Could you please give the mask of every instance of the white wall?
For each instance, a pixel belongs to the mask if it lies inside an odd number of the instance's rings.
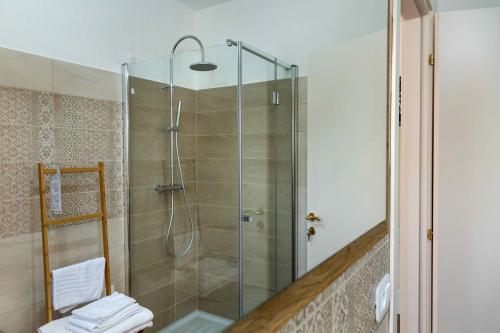
[[[437,8],[439,12],[470,9],[475,9],[491,7],[500,6],[500,0],[436,0]]]
[[[500,42],[500,8],[481,9],[440,13],[439,100],[437,146],[438,151],[437,166],[437,219],[435,223],[435,269],[437,302],[436,310],[437,332],[444,333],[477,332],[500,332],[500,263],[498,257],[500,253],[500,204]]]
[[[227,38],[240,40],[269,53],[291,64],[299,64],[301,75],[306,75],[308,71],[308,58],[311,52],[316,49],[384,29],[387,22],[387,0],[358,0],[354,1],[338,0],[234,0],[196,12],[196,33],[209,45],[224,43]]]
[[[0,47],[4,47],[57,59],[112,71],[119,72],[121,64],[136,59],[143,59],[167,54],[175,40],[180,36],[194,31],[194,12],[175,0],[52,0],[48,1],[38,0],[24,0],[20,1],[0,0]]]
[[[314,212],[323,219],[317,227],[317,233],[308,244],[308,270],[314,267],[379,223],[386,220],[386,131],[387,111],[386,106],[387,94],[386,90],[387,70],[387,31],[380,31],[339,44],[334,47],[326,47],[313,53],[310,58],[308,82],[308,123],[307,149],[308,158],[307,199],[308,211]]]

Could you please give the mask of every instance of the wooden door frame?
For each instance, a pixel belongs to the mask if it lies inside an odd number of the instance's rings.
[[[400,166],[399,187],[400,255],[399,259],[400,269],[400,322],[401,332],[431,333],[432,324],[432,242],[427,239],[427,230],[432,230],[433,164],[433,108],[434,68],[429,62],[429,55],[434,52],[434,15],[428,0],[401,0],[400,43],[400,74],[402,78],[402,120],[400,130]],[[408,112],[414,111],[410,114],[405,113],[405,100],[412,104],[406,106]],[[407,63],[413,56],[413,63]],[[411,51],[409,58],[404,57]]]

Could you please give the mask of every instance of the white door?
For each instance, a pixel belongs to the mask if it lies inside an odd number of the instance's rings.
[[[500,332],[500,143],[500,7],[492,8],[446,12],[440,14],[440,38],[438,63],[439,75],[439,106],[436,121],[436,131],[435,143],[437,151],[435,170],[437,176],[435,184],[434,259],[434,333]]]
[[[308,223],[317,230],[308,243],[308,269],[312,268],[323,261],[377,224],[385,220],[386,211],[386,77],[387,49],[386,45],[387,31],[383,30],[335,45],[319,49],[311,55],[308,68],[308,162],[307,166],[308,174],[308,211],[314,213],[322,219],[319,223]]]

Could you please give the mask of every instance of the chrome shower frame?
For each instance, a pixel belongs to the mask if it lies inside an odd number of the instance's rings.
[[[298,278],[298,243],[299,237],[298,228],[297,209],[298,193],[297,189],[298,179],[297,169],[298,161],[297,157],[298,149],[297,145],[298,95],[298,66],[288,64],[275,57],[272,57],[261,51],[241,41],[236,41],[231,39],[227,39],[225,44],[229,47],[237,46],[237,51],[238,67],[237,71],[238,75],[237,86],[237,149],[239,186],[238,190],[239,196],[238,203],[239,217],[239,281],[239,317],[243,317],[244,300],[243,241],[243,225],[244,221],[243,204],[243,157],[242,153],[243,147],[242,141],[243,123],[243,52],[245,51],[263,59],[271,63],[275,66],[274,77],[275,83],[278,80],[277,71],[278,66],[291,71],[291,95],[292,101],[291,106],[292,118],[291,116],[292,128],[291,143],[292,149],[291,154],[292,164],[291,168],[292,174],[292,179],[291,183],[292,191],[292,213],[292,282]],[[277,262],[275,266],[276,274],[276,292],[278,289],[277,283],[278,277],[278,266]],[[278,255],[278,234],[276,234],[276,255]],[[275,232],[278,233],[278,227]]]
[[[243,317],[243,272],[243,183],[242,179],[243,173],[242,156],[243,102],[243,52],[248,52],[273,64],[291,71],[292,99],[291,111],[292,115],[292,134],[291,141],[292,177],[291,181],[292,191],[292,258],[293,262],[292,280],[296,280],[298,276],[298,266],[297,255],[299,250],[298,241],[300,235],[304,236],[298,228],[297,195],[297,154],[298,86],[298,66],[290,65],[274,57],[268,55],[240,41],[235,41],[228,39],[226,42],[227,46],[237,46],[237,72],[238,76],[237,87],[237,132],[239,191],[238,208],[240,218],[238,222],[239,228],[238,236],[239,240],[239,316]],[[124,172],[125,229],[127,242],[126,255],[126,278],[128,282],[126,286],[127,292],[130,292],[131,280],[129,256],[130,257],[130,219],[129,162],[130,119],[129,106],[129,92],[130,94],[128,64],[122,64],[122,84],[123,90],[122,94],[123,116]],[[173,113],[174,97],[173,71],[170,70],[170,86],[165,84],[165,89],[170,89],[170,124],[175,126]],[[195,41],[200,45],[201,53],[201,64],[207,64],[202,43],[193,35]],[[174,46],[173,51],[185,39],[192,36],[184,36]],[[173,161],[173,149],[171,149],[171,164]],[[173,66],[173,52],[171,57],[171,66]],[[277,74],[275,70],[275,80]],[[173,139],[170,144],[173,145]]]

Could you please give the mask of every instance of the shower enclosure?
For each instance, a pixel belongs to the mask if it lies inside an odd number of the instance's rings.
[[[296,218],[295,214],[296,150],[295,137],[297,68],[241,42],[229,40],[224,44],[203,48],[187,38],[172,57],[162,57],[123,65],[126,176],[128,205],[129,285],[131,295],[155,313],[155,324],[152,332],[178,332],[198,327],[200,331],[221,330],[291,283],[296,275]]]

